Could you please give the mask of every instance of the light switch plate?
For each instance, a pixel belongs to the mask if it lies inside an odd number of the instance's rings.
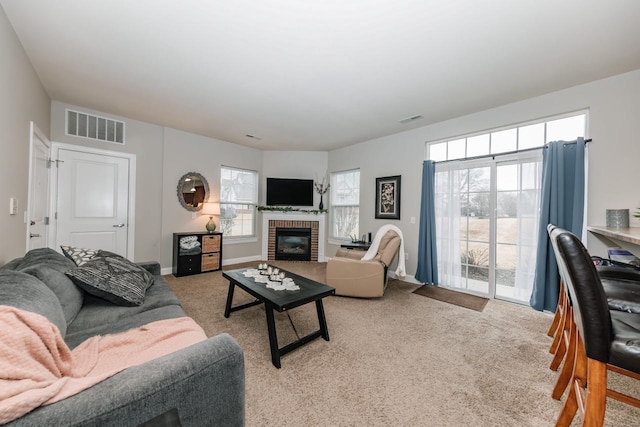
[[[18,208],[18,201],[16,198],[12,197],[10,199],[10,207],[9,211],[10,215],[14,215],[17,214]]]

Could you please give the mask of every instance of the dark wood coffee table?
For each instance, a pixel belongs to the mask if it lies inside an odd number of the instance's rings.
[[[336,293],[334,288],[296,274],[280,269],[299,286],[299,290],[292,291],[286,290],[277,291],[266,287],[265,283],[256,283],[252,277],[246,277],[242,274],[249,268],[236,269],[238,270],[223,271],[223,277],[229,280],[229,287],[224,316],[229,319],[230,313],[260,304],[265,304],[266,315],[272,362],[275,367],[281,368],[280,357],[317,338],[321,337],[329,342],[329,337],[323,305],[322,298]],[[282,312],[315,301],[319,324],[319,329],[279,349],[273,311]],[[256,298],[256,301],[232,307],[232,303],[235,285],[239,287]]]

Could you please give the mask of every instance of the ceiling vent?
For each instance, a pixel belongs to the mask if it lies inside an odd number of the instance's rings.
[[[125,144],[125,123],[121,121],[111,119],[90,114],[72,110],[66,108],[66,134],[68,135],[98,140],[112,143],[121,144]]]
[[[423,119],[423,116],[421,115],[417,115],[410,117],[400,120],[399,119],[399,123],[404,124],[406,124],[412,122],[416,120]]]

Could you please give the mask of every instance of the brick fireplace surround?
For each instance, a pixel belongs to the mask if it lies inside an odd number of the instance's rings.
[[[268,237],[268,260],[271,261],[276,259],[276,228],[296,228],[311,229],[311,257],[310,261],[314,262],[318,262],[318,229],[319,225],[317,221],[302,221],[280,220],[269,220]]]
[[[325,261],[324,250],[325,228],[325,214],[320,214],[316,215],[312,214],[298,213],[294,214],[290,213],[262,212],[262,260],[275,261],[275,248],[276,244],[275,240],[276,228],[311,228],[311,262]]]

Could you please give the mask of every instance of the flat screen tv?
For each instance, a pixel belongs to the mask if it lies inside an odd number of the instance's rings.
[[[267,178],[266,199],[267,206],[313,206],[313,180],[308,179]]]

